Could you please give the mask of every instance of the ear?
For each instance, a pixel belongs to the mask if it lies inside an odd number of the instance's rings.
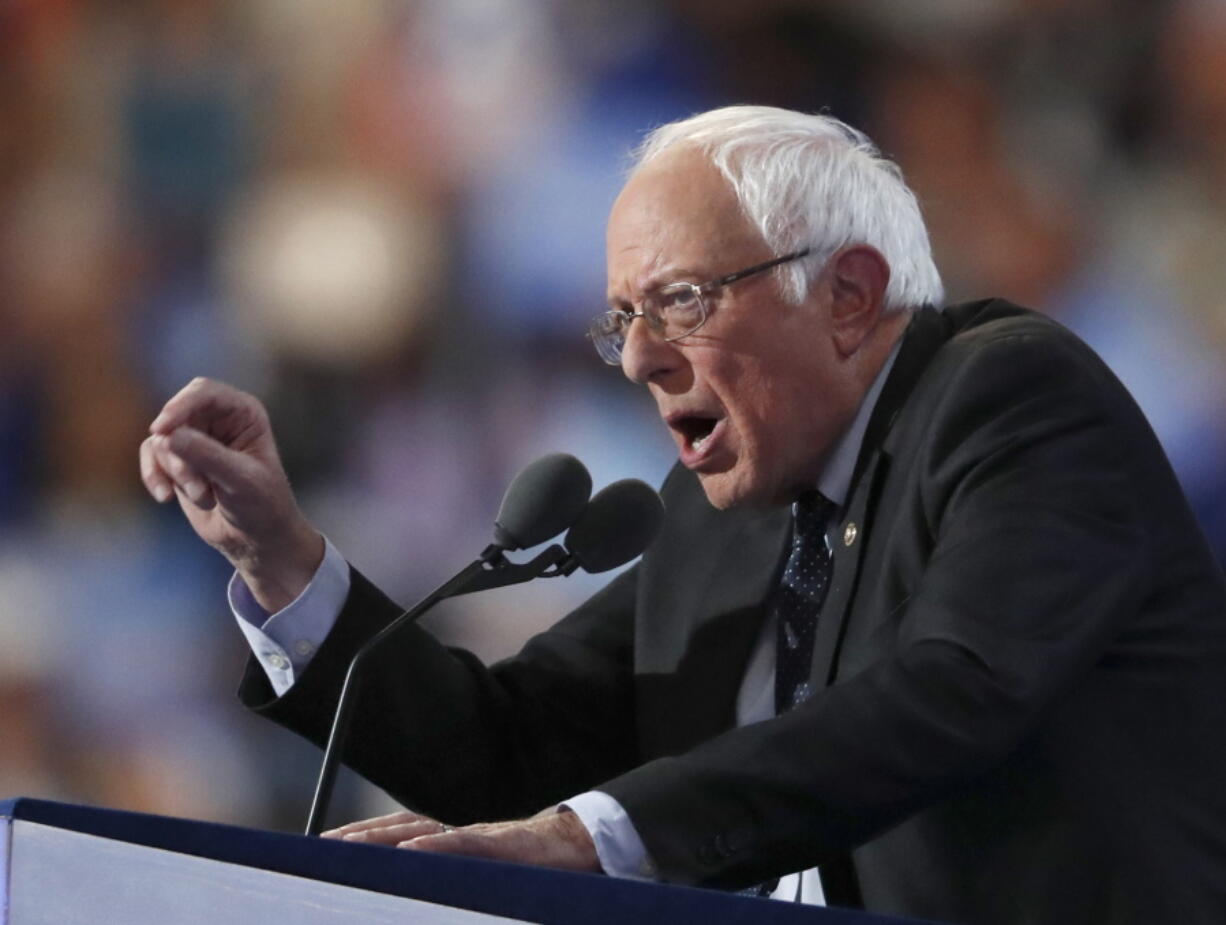
[[[890,268],[884,257],[876,249],[866,245],[852,245],[836,252],[829,261],[827,267],[832,298],[831,309],[835,346],[844,357],[855,353],[877,324],[884,310],[885,291],[890,277]]]

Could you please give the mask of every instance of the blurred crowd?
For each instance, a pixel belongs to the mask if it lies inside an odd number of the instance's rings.
[[[604,307],[603,223],[639,136],[660,122],[733,101],[828,111],[867,130],[900,162],[922,201],[951,300],[998,295],[1047,311],[1075,329],[1110,362],[1150,417],[1219,556],[1226,553],[1226,10],[1224,0],[758,0],[0,0],[0,795],[31,795],[292,830],[304,817],[318,752],[241,711],[232,695],[244,649],[225,604],[226,564],[192,536],[177,511],[149,500],[137,481],[136,448],[159,405],[194,375],[217,376],[265,399],[304,509],[359,568],[408,605],[474,557],[488,540],[501,492],[516,469],[547,450],[568,450],[587,462],[597,485],[631,475],[659,483],[675,454],[648,398],[599,361],[583,336],[588,318]],[[430,619],[446,638],[495,658],[591,592],[601,580],[580,576],[453,602]],[[350,780],[335,816],[377,809],[383,798]]]

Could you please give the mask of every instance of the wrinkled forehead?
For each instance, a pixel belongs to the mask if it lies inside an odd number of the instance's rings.
[[[761,236],[744,214],[732,188],[721,172],[701,153],[692,149],[669,150],[632,173],[610,212],[607,233],[607,255],[610,288],[626,286],[639,291],[669,273],[714,275],[720,267],[769,253]]]

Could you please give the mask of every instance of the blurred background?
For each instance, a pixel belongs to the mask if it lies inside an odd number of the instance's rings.
[[[587,462],[598,485],[632,474],[659,483],[675,454],[649,400],[598,360],[583,336],[588,316],[603,308],[603,224],[635,143],[650,126],[717,105],[748,101],[832,113],[866,129],[900,162],[923,203],[951,300],[998,294],[1052,313],[1106,356],[1150,416],[1220,557],[1226,550],[1226,10],[1224,0],[935,0],[917,5],[865,0],[0,0],[0,795],[30,795],[291,830],[303,824],[319,753],[240,709],[233,693],[245,649],[224,602],[228,569],[191,534],[176,509],[152,503],[137,481],[137,446],[160,404],[196,374],[224,378],[265,398],[304,509],[357,566],[407,605],[481,550],[508,477],[543,451],[569,450]],[[510,651],[601,583],[575,578],[463,601],[431,618],[439,632],[492,658]],[[386,798],[348,780],[335,819],[383,811]]]

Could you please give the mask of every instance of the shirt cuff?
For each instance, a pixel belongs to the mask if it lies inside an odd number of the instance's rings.
[[[284,695],[305,668],[336,622],[350,589],[350,576],[348,564],[331,542],[325,538],[325,555],[310,583],[297,598],[283,609],[271,615],[261,607],[237,572],[231,578],[227,592],[231,610],[256,659],[260,663],[277,695]]]
[[[598,791],[590,791],[564,801],[561,806],[573,812],[584,826],[593,840],[598,858],[605,873],[610,876],[635,880],[658,880],[658,873],[628,814],[618,801],[609,795]]]

